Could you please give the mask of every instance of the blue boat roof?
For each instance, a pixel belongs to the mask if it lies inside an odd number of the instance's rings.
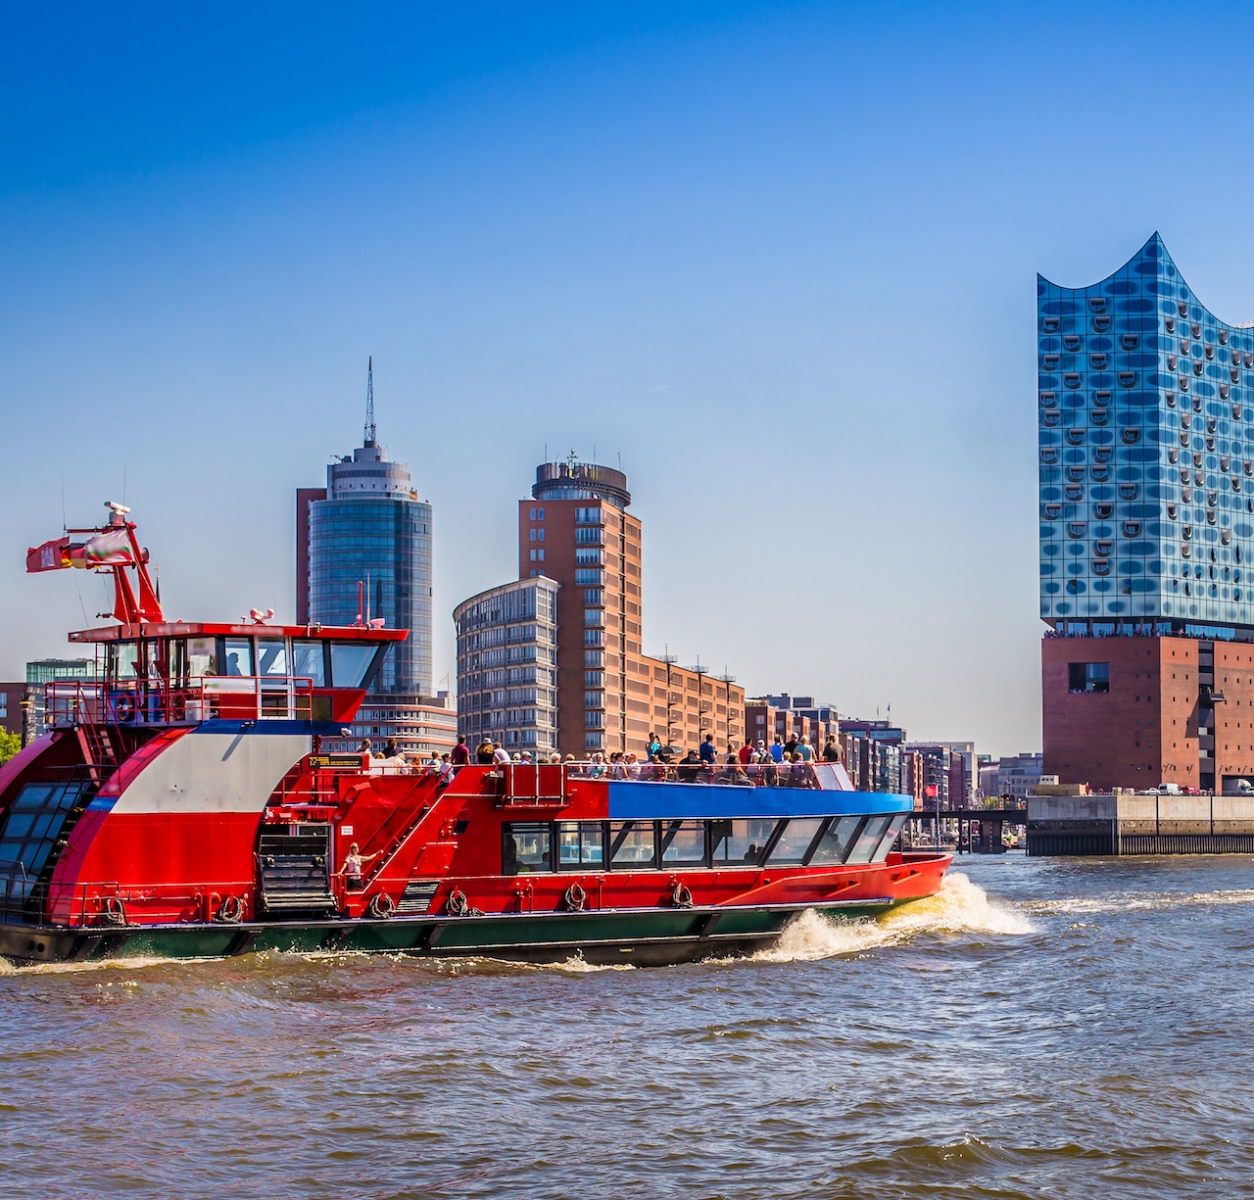
[[[609,818],[613,820],[707,818],[798,817],[907,812],[913,810],[913,797],[897,794],[819,789],[715,785],[610,780],[609,785]]]

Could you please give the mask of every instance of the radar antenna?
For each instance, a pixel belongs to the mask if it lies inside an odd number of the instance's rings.
[[[374,412],[373,385],[372,356],[368,357],[367,409],[364,436],[364,446],[371,447],[376,446],[376,428]]]

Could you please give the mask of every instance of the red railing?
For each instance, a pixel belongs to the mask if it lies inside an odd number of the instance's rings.
[[[172,687],[162,680],[126,680],[109,683],[75,680],[54,681],[45,685],[45,725],[52,727],[110,724],[195,724],[213,718],[244,720],[308,720],[312,718],[313,680],[301,677],[215,676],[193,679],[185,686]]]

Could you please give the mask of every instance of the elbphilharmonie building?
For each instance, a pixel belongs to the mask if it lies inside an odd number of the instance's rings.
[[[1124,623],[1163,625],[1161,632],[1186,632],[1186,626],[1254,626],[1254,370],[1254,328],[1222,322],[1199,302],[1156,233],[1127,263],[1105,279],[1085,287],[1066,288],[1038,276],[1040,537],[1040,616],[1054,626]]]

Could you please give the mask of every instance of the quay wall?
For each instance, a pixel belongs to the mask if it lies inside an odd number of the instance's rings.
[[[1028,801],[1027,850],[1031,856],[1068,855],[1222,854],[1227,853],[1254,854],[1254,796],[1201,795],[1197,796],[1100,794],[1083,796],[1031,796]]]

